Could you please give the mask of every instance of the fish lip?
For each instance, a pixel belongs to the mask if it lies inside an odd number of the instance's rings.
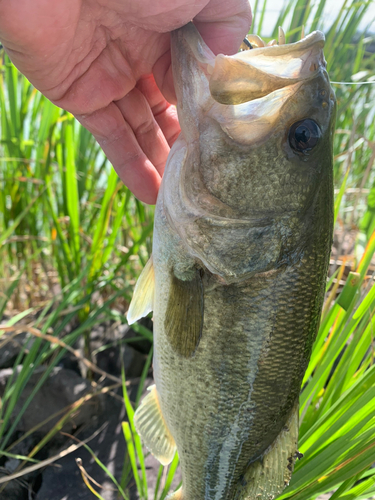
[[[268,55],[279,55],[290,54],[294,52],[294,51],[307,50],[312,46],[320,42],[323,49],[325,41],[325,35],[321,31],[317,30],[307,35],[302,39],[296,42],[279,45],[260,47],[250,50],[240,52],[231,57],[235,57],[244,54],[252,54],[255,50],[259,54],[265,53]]]
[[[209,82],[210,93],[213,99],[222,104],[239,104],[272,94],[276,90],[285,88],[296,83],[312,79],[327,68],[323,53],[325,37],[320,31],[315,31],[302,40],[290,44],[261,47],[240,52],[232,56],[227,56],[220,54],[213,58],[206,58],[206,75]]]
[[[259,47],[249,50],[242,51],[230,56],[220,54],[214,55],[204,43],[199,43],[194,52],[198,62],[205,63],[209,66],[207,74],[212,75],[216,62],[222,58],[229,58],[232,60],[242,61],[251,65],[257,59],[272,57],[279,58],[286,56],[289,58],[299,54],[308,56],[311,49],[315,49],[315,52],[322,51],[325,43],[325,36],[321,31],[317,30],[307,35],[303,39],[296,42],[280,45]],[[323,57],[322,63],[324,67],[327,65]],[[257,65],[258,69],[261,69],[261,65]]]
[[[267,46],[240,52],[227,57],[238,58],[247,57],[251,54],[255,54],[280,55],[289,54],[294,51],[303,50],[307,50],[316,43],[320,43],[323,48],[325,41],[325,36],[321,31],[317,30],[305,36],[303,39],[296,42],[279,45]],[[193,23],[189,23],[178,30],[186,40],[196,59],[201,63],[211,63],[219,54],[215,55],[203,40]]]
[[[267,58],[272,58],[275,64],[282,63],[282,60],[289,61],[293,59],[300,59],[305,61],[304,65],[315,60],[317,64],[315,71],[321,67],[326,68],[326,62],[324,58],[323,51],[325,40],[324,34],[320,31],[314,31],[301,40],[288,44],[260,47],[255,49],[239,52],[231,57],[236,60],[252,65],[266,74],[273,75],[274,73],[257,61],[258,60],[264,61],[267,66]],[[285,78],[290,78],[296,81],[307,78],[301,73],[301,77],[292,74],[288,75],[287,74],[279,75]]]

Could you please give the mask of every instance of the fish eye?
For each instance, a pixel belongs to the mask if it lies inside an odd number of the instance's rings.
[[[310,119],[305,119],[295,123],[290,127],[289,134],[289,144],[293,150],[299,153],[308,154],[317,144],[321,136],[321,131],[319,126],[314,120]]]

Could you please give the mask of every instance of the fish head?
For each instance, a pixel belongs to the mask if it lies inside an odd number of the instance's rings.
[[[327,235],[332,229],[333,182],[332,177],[332,151],[336,103],[334,93],[330,85],[323,53],[324,35],[318,30],[296,43],[263,47],[241,52],[232,56],[213,55],[192,23],[172,34],[172,63],[178,104],[177,108],[182,131],[178,147],[186,147],[187,160],[179,173],[174,172],[174,188],[170,183],[172,195],[167,195],[167,209],[181,233],[186,224],[205,225],[204,229],[195,231],[195,236],[185,234],[191,248],[199,248],[199,235],[208,233],[207,225],[225,225],[239,228],[241,224],[260,228],[265,248],[269,234],[269,248],[274,248],[263,261],[259,256],[257,269],[267,270],[283,258],[282,254],[306,246],[306,240],[316,236],[311,226],[325,225]]]

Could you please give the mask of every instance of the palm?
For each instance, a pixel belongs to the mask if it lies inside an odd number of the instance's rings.
[[[124,182],[143,202],[154,203],[170,146],[180,131],[175,108],[168,103],[174,101],[173,81],[170,69],[169,32],[194,18],[199,29],[214,51],[233,52],[237,48],[250,20],[247,0],[218,0],[190,2],[185,0],[145,0],[141,2],[130,0],[64,0],[60,2],[45,0],[0,0],[0,38],[13,61],[37,88],[56,104],[73,113],[83,125],[93,133]]]

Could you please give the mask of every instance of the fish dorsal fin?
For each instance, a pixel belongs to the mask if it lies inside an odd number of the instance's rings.
[[[275,498],[280,495],[291,479],[295,461],[298,454],[299,408],[298,402],[296,403],[285,426],[275,440],[264,453],[262,457],[249,465],[238,487],[236,499],[241,500],[269,500]]]
[[[166,335],[172,347],[177,353],[186,358],[193,355],[199,343],[201,337],[203,325],[203,289],[202,280],[198,268],[194,273],[192,280],[182,280],[177,278],[173,273],[164,324]]]
[[[127,320],[129,325],[135,323],[136,321],[150,313],[153,309],[154,298],[155,280],[153,262],[152,255],[144,267],[144,268],[137,281],[134,292],[127,314]]]
[[[155,385],[149,388],[150,393],[144,398],[141,404],[135,413],[134,422],[136,429],[145,445],[150,451],[159,461],[163,465],[168,465],[172,460],[176,450],[176,446],[174,440],[167,427],[163,416],[161,410]]]

